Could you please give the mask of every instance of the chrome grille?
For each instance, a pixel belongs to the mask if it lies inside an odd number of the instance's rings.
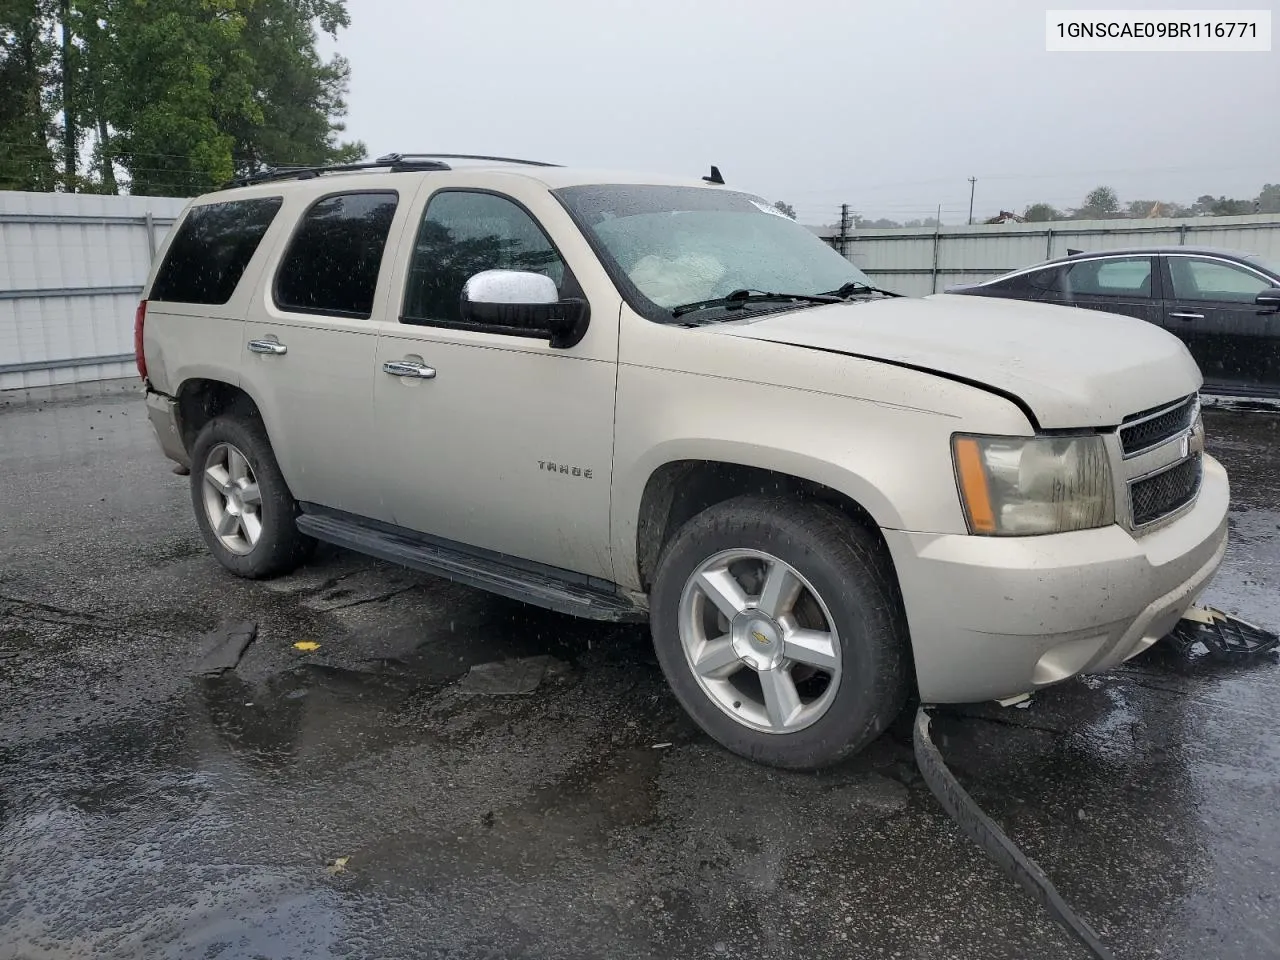
[[[1158,472],[1130,482],[1129,489],[1133,526],[1139,527],[1156,521],[1176,511],[1194,500],[1201,484],[1203,468],[1201,454],[1196,454]]]
[[[1125,457],[1132,457],[1153,448],[1185,431],[1191,427],[1198,409],[1198,396],[1193,395],[1171,405],[1136,414],[1126,418],[1120,429],[1121,446]]]

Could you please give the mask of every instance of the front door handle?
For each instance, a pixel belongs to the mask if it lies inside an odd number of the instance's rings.
[[[1184,320],[1192,320],[1205,319],[1203,314],[1187,312],[1172,312],[1167,315],[1172,318],[1176,318]]]
[[[436,375],[435,369],[417,362],[403,360],[383,362],[382,368],[385,373],[395,376],[404,378],[433,379]]]
[[[283,355],[287,353],[287,347],[283,344],[275,340],[269,340],[257,339],[248,342],[248,349],[252,352],[259,354],[270,355]]]

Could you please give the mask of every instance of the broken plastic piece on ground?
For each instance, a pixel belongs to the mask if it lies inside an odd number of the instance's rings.
[[[652,749],[664,749],[672,747],[674,745],[670,742],[662,742],[653,744]]]
[[[300,641],[293,644],[294,648],[301,651],[308,652],[314,651],[320,648],[320,644],[313,641]]]
[[[535,691],[554,662],[549,655],[528,657],[474,665],[458,685],[459,690],[466,693],[494,696],[507,695],[526,695]]]
[[[327,868],[328,872],[332,875],[336,875],[344,871],[350,859],[349,855],[337,858],[330,863]]]
[[[1280,635],[1267,630],[1211,607],[1197,606],[1188,610],[1175,627],[1164,639],[1185,658],[1192,660],[1205,656],[1222,659],[1256,655],[1269,651],[1280,645]]]
[[[217,675],[236,667],[247,648],[255,639],[258,625],[255,621],[226,622],[217,629],[206,635],[206,653],[197,666],[197,673],[204,675]]]
[[[1009,707],[1014,706],[1022,708],[1030,707],[1031,693],[1023,693],[1007,698],[995,701],[1002,707]]]
[[[1038,864],[1028,858],[997,824],[988,817],[961,785],[946,765],[930,734],[930,715],[922,704],[917,710],[914,726],[913,746],[917,765],[927,785],[939,803],[963,833],[976,843],[1010,878],[1035,899],[1073,936],[1099,960],[1113,960],[1113,956],[1086,921],[1077,915],[1062,898]]]

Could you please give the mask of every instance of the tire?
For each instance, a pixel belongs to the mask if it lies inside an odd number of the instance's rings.
[[[221,565],[236,575],[251,579],[268,578],[291,572],[307,560],[316,542],[297,531],[296,519],[300,511],[282,475],[260,418],[252,414],[235,413],[221,415],[209,421],[199,432],[191,450],[190,489],[197,522],[207,546]],[[234,515],[223,529],[224,533],[234,525],[237,531],[223,535],[214,525],[229,514]],[[234,503],[229,499],[232,486],[237,489]],[[256,505],[252,489],[257,488]]]
[[[818,769],[852,756],[887,730],[906,702],[911,672],[908,635],[892,564],[882,544],[838,510],[824,504],[743,496],[708,508],[678,530],[661,555],[651,595],[651,626],[658,661],[680,704],[706,733],[732,752],[763,764],[790,769]],[[725,573],[732,577],[742,593],[725,592]],[[771,590],[768,573],[787,572]],[[741,610],[745,598],[747,611],[729,619],[725,610]],[[789,614],[782,612],[786,597],[795,594]],[[758,616],[764,609],[780,614],[778,619]],[[781,677],[789,675],[793,700]]]

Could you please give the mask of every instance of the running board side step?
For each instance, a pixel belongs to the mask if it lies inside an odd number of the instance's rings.
[[[295,521],[301,532],[318,540],[516,600],[582,618],[615,622],[648,622],[648,611],[625,598],[602,588],[561,580],[551,575],[532,572],[506,563],[412,536],[378,529],[348,518],[305,512]]]

